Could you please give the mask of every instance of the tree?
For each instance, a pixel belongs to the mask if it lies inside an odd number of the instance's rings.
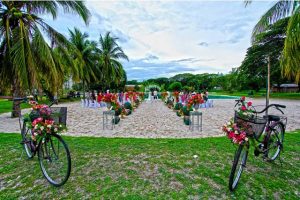
[[[267,67],[268,61],[268,57],[270,57],[271,63],[271,83],[280,84],[287,81],[287,80],[281,77],[280,59],[284,46],[284,41],[286,36],[286,32],[289,20],[289,18],[285,18],[276,22],[275,24],[269,26],[265,31],[261,33],[256,35],[255,41],[252,46],[248,49],[244,60],[238,70],[239,74],[240,82],[243,86],[241,87],[251,89],[258,90],[266,85]]]
[[[168,90],[173,91],[180,91],[182,88],[182,84],[179,82],[175,82],[171,83],[171,84],[168,89]]]
[[[0,64],[0,78],[1,86],[12,87],[13,98],[23,95],[24,91],[37,87],[42,79],[46,80],[47,84],[51,85],[53,90],[55,90],[55,86],[61,82],[61,78],[60,74],[62,61],[56,58],[57,53],[53,51],[44,36],[48,38],[52,47],[56,47],[58,52],[66,52],[68,47],[68,42],[65,37],[56,31],[41,18],[38,15],[50,14],[54,20],[57,16],[59,6],[66,12],[72,12],[78,14],[87,24],[90,14],[82,1],[57,1],[53,0],[51,1],[1,1],[0,6],[0,55],[1,59]],[[19,102],[13,102],[13,108],[12,117],[18,116],[20,109]],[[44,78],[46,73],[48,78]]]
[[[119,60],[122,59],[129,61],[128,57],[127,56],[122,49],[117,43],[118,38],[112,37],[108,31],[103,38],[102,34],[100,37],[99,42],[100,48],[100,64],[102,73],[104,77],[102,80],[105,83],[109,84],[113,82],[119,84],[121,79],[124,77],[124,72],[125,72],[122,65]]]
[[[252,38],[254,43],[256,39],[256,35],[263,32],[267,29],[270,24],[275,24],[278,20],[291,16],[288,20],[288,24],[286,34],[286,38],[284,41],[284,47],[281,62],[282,71],[283,75],[291,79],[294,78],[297,84],[300,82],[300,4],[299,0],[291,0],[289,1],[279,1],[264,14],[254,28]],[[247,1],[246,4],[247,5],[250,1]]]
[[[101,72],[98,60],[99,60],[100,54],[98,49],[97,51],[97,43],[93,41],[88,40],[88,34],[86,33],[81,33],[79,29],[75,28],[74,27],[74,31],[69,30],[70,36],[70,42],[76,47],[72,49],[72,55],[74,60],[75,70],[73,71],[77,72],[73,74],[73,79],[77,80],[77,81],[81,80],[83,84],[84,96],[85,94],[85,89],[86,85],[91,83],[95,83],[100,80],[101,80]]]

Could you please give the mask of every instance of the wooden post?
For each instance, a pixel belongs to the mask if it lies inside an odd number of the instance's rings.
[[[266,102],[266,106],[270,105],[269,104],[270,92],[270,55],[268,58],[268,63],[267,78],[267,91]],[[266,115],[268,115],[268,110],[266,110]]]

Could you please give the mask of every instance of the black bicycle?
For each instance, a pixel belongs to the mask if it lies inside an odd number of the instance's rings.
[[[37,154],[41,170],[44,176],[49,183],[57,187],[65,184],[68,179],[70,175],[71,169],[71,158],[69,149],[66,143],[61,136],[56,133],[52,132],[48,134],[42,136],[35,140],[33,138],[34,130],[26,125],[28,123],[27,119],[23,118],[20,111],[19,116],[19,121],[21,132],[22,139],[21,144],[24,148],[26,154],[29,159],[33,158]],[[51,118],[58,124],[62,124],[66,125],[67,113],[67,107],[51,107],[54,102],[53,102],[48,106],[51,111]],[[40,116],[39,110],[34,110],[29,114],[36,118]],[[14,101],[18,101],[20,103],[27,102],[27,98],[15,98]]]
[[[265,112],[270,108],[274,108],[284,114],[281,108],[286,108],[286,106],[277,104],[271,104],[263,109],[262,111],[257,112],[253,106],[249,114],[245,116],[241,116],[236,110],[235,112],[234,121],[237,125],[245,130],[246,134],[249,139],[241,143],[238,147],[235,153],[234,159],[229,179],[229,188],[232,192],[237,186],[244,168],[246,167],[246,163],[248,156],[250,146],[254,146],[254,155],[258,157],[261,153],[266,161],[274,161],[280,154],[283,148],[283,144],[286,124],[287,118],[283,116],[271,115],[265,115],[261,117],[258,115]],[[236,101],[236,106],[245,102],[241,99]]]

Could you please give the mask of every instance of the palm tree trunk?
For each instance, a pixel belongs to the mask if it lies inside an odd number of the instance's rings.
[[[13,118],[15,117],[19,117],[21,112],[21,108],[20,105],[21,101],[13,101],[11,117]],[[21,97],[21,91],[19,82],[16,78],[14,81],[14,83],[12,88],[13,98],[14,99],[20,97]]]

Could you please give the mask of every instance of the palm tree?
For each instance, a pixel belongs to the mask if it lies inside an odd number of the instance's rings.
[[[295,78],[296,83],[300,83],[300,4],[299,0],[292,0],[286,1],[280,0],[264,14],[254,28],[252,38],[253,42],[255,42],[255,36],[260,33],[267,29],[268,25],[273,24],[279,20],[288,17],[290,17],[287,29],[286,40],[285,38],[284,48],[281,61],[282,71],[283,75],[289,78]],[[246,1],[246,6],[248,3],[252,1]]]
[[[72,12],[78,14],[87,24],[90,14],[83,2],[74,0],[68,1],[63,1],[54,0],[50,1],[0,1],[0,55],[1,59],[0,68],[0,79],[1,85],[12,86],[13,97],[17,97],[23,95],[24,91],[36,87],[40,84],[40,80],[43,79],[47,81],[49,85],[53,86],[58,84],[62,81],[60,76],[59,76],[63,62],[56,57],[58,51],[66,53],[69,46],[67,39],[46,23],[37,15],[50,14],[54,20],[57,16],[59,6],[66,12]],[[18,116],[20,108],[16,101],[13,105],[12,117]],[[56,52],[52,50],[45,37],[46,35],[52,47],[57,47]],[[55,91],[55,86],[51,88]]]
[[[94,41],[89,41],[88,38],[88,34],[86,33],[81,33],[79,29],[75,28],[74,27],[74,31],[69,30],[70,36],[70,42],[74,45],[75,49],[74,48],[73,54],[74,62],[77,73],[73,75],[73,79],[74,78],[83,82],[83,88],[87,84],[96,82],[100,80],[99,74],[101,74],[101,72],[99,68],[99,64],[98,60],[100,55],[99,53],[99,49],[97,49],[97,43]]]
[[[124,77],[125,70],[124,70],[122,65],[119,60],[122,59],[129,61],[129,60],[127,56],[122,49],[117,43],[118,38],[110,36],[110,32],[107,32],[103,38],[101,34],[100,37],[99,41],[100,49],[100,64],[103,76],[103,77],[102,81],[109,85],[114,82],[115,83],[120,84],[120,80],[123,80],[125,76]]]

